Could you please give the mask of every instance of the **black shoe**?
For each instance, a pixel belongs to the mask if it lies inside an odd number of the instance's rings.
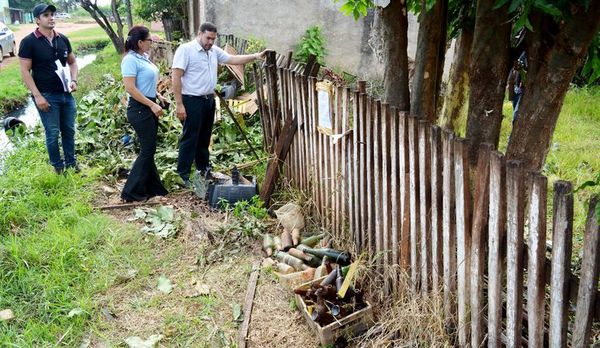
[[[70,165],[66,167],[67,170],[71,170],[75,173],[80,173],[81,171],[80,166],[79,168],[78,164],[74,164],[76,165]]]
[[[55,173],[58,175],[60,175],[64,173],[65,169],[64,167],[54,167]]]

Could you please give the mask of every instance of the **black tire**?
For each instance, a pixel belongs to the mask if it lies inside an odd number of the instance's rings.
[[[13,47],[11,52],[9,53],[11,57],[14,57],[15,55],[16,42],[13,42]]]
[[[3,61],[4,57],[4,55],[2,47],[0,45],[0,63]]]

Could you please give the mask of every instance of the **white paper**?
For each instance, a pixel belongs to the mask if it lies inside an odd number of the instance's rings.
[[[55,62],[55,64],[57,68],[55,72],[58,76],[63,84],[63,88],[64,92],[71,92],[71,86],[70,88],[71,81],[71,77],[70,70],[68,64],[66,66],[62,66],[61,62],[57,59]]]
[[[319,121],[318,127],[326,133],[329,134],[332,132],[332,125],[330,113],[329,94],[327,91],[322,90],[318,90],[318,109],[319,117],[318,121]]]

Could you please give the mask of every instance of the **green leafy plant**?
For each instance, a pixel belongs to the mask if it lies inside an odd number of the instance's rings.
[[[243,218],[244,215],[248,215],[253,217],[259,220],[265,220],[268,216],[268,210],[264,207],[264,203],[258,195],[254,195],[250,201],[240,201],[235,203],[232,214],[237,218]]]
[[[362,16],[366,16],[369,9],[375,6],[373,0],[346,0],[339,10],[347,16],[352,16],[356,20]],[[334,0],[335,3],[339,2],[339,0]]]
[[[315,25],[308,28],[297,47],[295,53],[295,59],[302,62],[307,62],[308,58],[311,54],[316,56],[319,64],[324,65],[324,58],[326,54],[325,45],[325,39],[322,34],[320,27]]]

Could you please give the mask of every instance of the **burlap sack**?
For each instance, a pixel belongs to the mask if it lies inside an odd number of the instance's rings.
[[[285,229],[291,232],[294,228],[300,230],[305,227],[305,221],[299,205],[290,202],[275,211],[275,213],[279,221]]]

